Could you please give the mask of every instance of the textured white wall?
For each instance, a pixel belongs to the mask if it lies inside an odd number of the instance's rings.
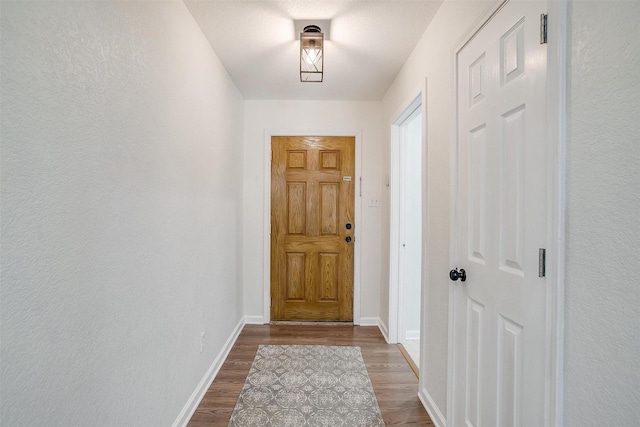
[[[421,345],[427,361],[421,372],[422,386],[426,388],[436,408],[442,415],[446,415],[448,319],[450,187],[450,147],[452,121],[453,77],[453,52],[456,44],[471,25],[481,14],[489,3],[481,1],[445,1],[384,98],[384,121],[387,125],[381,165],[384,174],[389,174],[389,133],[390,125],[424,87],[427,78],[427,104],[423,107],[426,112],[427,163],[428,185],[427,215],[428,221],[426,229],[427,243],[427,264],[423,268],[423,283],[427,304],[424,312],[425,320],[424,325],[426,340]],[[382,259],[386,269],[382,276],[381,297],[381,312],[388,306],[388,263],[389,257],[388,244],[383,243]],[[383,242],[388,242],[389,218],[387,213],[382,219]],[[388,190],[383,195],[384,204],[388,205],[389,195]],[[383,322],[388,322],[388,312],[384,313]]]
[[[150,426],[171,425],[241,318],[240,228],[242,184],[242,99],[182,2],[1,2],[1,234],[1,358],[0,426]],[[200,353],[200,331],[206,332],[204,353]]]
[[[640,269],[640,102],[640,28],[637,21],[640,16],[640,2],[605,2],[578,1],[571,3],[570,130],[568,149],[567,208],[565,387],[565,423],[566,427],[591,426],[636,426],[640,419],[640,277],[637,273]]]
[[[263,317],[263,294],[264,284],[263,259],[264,223],[264,172],[265,130],[314,132],[362,131],[362,156],[363,200],[380,192],[381,178],[379,169],[381,137],[381,102],[303,101],[245,101],[244,201],[243,256],[244,304],[245,315]],[[361,227],[362,247],[361,268],[361,317],[379,317],[380,257],[380,213],[385,207],[370,208],[363,202],[362,217],[357,226]]]

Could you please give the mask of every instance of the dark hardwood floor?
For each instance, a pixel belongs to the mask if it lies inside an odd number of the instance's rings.
[[[417,396],[419,382],[396,345],[388,345],[377,327],[346,326],[340,325],[246,325],[240,335],[218,374],[189,422],[189,427],[212,426],[226,426],[260,344],[292,345],[351,345],[361,347],[361,351],[386,425],[418,426],[434,426]]]

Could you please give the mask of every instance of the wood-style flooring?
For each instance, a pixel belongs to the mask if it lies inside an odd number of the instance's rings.
[[[417,426],[434,426],[418,398],[418,381],[405,359],[396,346],[387,344],[377,327],[348,326],[338,325],[246,325],[242,331],[219,372],[191,419],[188,426],[192,427],[209,426],[227,426],[229,419],[260,344],[285,345],[349,345],[361,347],[361,351],[386,425]]]

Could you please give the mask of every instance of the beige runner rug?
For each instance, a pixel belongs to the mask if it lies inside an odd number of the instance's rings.
[[[376,427],[385,425],[383,421],[359,347],[342,346],[260,345],[228,425],[235,427],[251,427],[255,426],[290,427],[315,426],[330,427]]]

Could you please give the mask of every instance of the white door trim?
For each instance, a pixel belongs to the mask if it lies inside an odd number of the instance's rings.
[[[400,267],[400,255],[399,251],[400,245],[400,197],[399,193],[400,171],[400,128],[403,123],[415,110],[423,105],[423,93],[422,89],[406,104],[401,113],[397,115],[391,126],[391,133],[390,202],[390,258],[389,281],[389,322],[388,339],[389,343],[396,343],[400,342],[399,331],[402,322],[400,318],[401,290],[399,285]],[[422,136],[422,146],[425,147],[424,116],[424,110],[422,116],[423,131]]]
[[[550,226],[547,255],[551,257],[547,267],[547,274],[549,282],[549,291],[547,295],[547,358],[545,367],[548,377],[548,389],[545,402],[545,416],[546,426],[559,427],[563,425],[564,355],[564,337],[565,247],[566,171],[567,117],[568,107],[567,103],[568,91],[569,33],[568,0],[547,1],[548,21],[548,39],[547,112],[548,134],[548,153],[550,164],[548,180],[550,215],[548,222]]]
[[[362,208],[361,204],[362,196],[361,184],[362,138],[361,131],[346,130],[342,131],[338,130],[291,130],[265,129],[264,140],[264,195],[263,204],[264,208],[263,215],[263,284],[264,298],[263,303],[264,323],[270,323],[271,296],[270,289],[271,285],[270,280],[271,226],[271,155],[272,151],[271,140],[273,136],[346,136],[355,138],[355,174],[353,178],[355,182],[354,201],[355,219],[354,246],[354,272],[353,295],[353,323],[358,326],[361,321],[361,248],[362,218]]]
[[[568,0],[547,0],[548,26],[547,69],[547,155],[549,170],[547,178],[549,211],[546,267],[548,288],[546,295],[545,343],[546,351],[545,373],[547,388],[545,392],[545,427],[558,427],[563,425],[564,298],[565,248],[565,208],[566,192],[565,188],[567,131],[566,127],[568,87],[567,83],[568,45]],[[457,212],[458,167],[457,158],[458,148],[457,95],[457,55],[464,47],[509,0],[496,0],[469,29],[456,46],[452,53],[453,69],[452,136],[450,156],[450,242],[450,268],[456,267],[458,218]],[[454,357],[456,353],[454,338],[454,326],[456,302],[453,281],[449,286],[447,401],[447,424],[453,425],[453,411]]]

